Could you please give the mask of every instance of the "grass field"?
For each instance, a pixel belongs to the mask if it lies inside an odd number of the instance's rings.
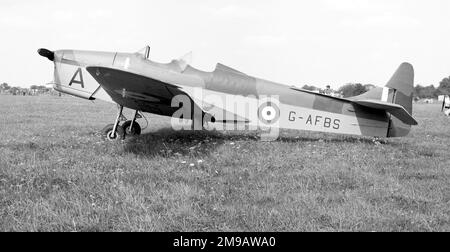
[[[115,119],[116,110],[115,105],[99,102],[94,103],[70,97],[24,97],[0,96],[0,231],[450,231],[450,119],[441,114],[439,105],[416,105],[414,114],[420,123],[407,138],[386,140],[383,144],[364,138],[303,132],[283,132],[281,140],[273,142],[260,142],[254,133],[196,133],[171,131],[169,119],[149,115],[150,125],[143,136],[118,143],[104,142],[97,132]]]

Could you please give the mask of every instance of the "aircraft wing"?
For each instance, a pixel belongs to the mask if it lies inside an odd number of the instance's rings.
[[[86,67],[87,70],[111,97],[113,101],[126,107],[137,110],[162,115],[172,115],[178,108],[171,108],[172,99],[178,95],[184,95],[189,96],[178,88],[178,86],[173,85],[137,74],[112,68],[100,67]]]
[[[197,111],[202,111],[206,114],[209,114],[215,118],[217,122],[227,123],[221,117],[221,115],[226,115],[226,118],[236,118],[240,122],[247,122],[248,120],[238,116],[222,108],[217,107],[211,111],[205,112],[204,105],[200,98],[195,97],[190,94],[188,90],[184,90],[177,85],[150,78],[145,76],[126,71],[111,68],[101,67],[87,67],[87,70],[111,97],[114,102],[124,105],[126,107],[137,110],[167,116],[171,116],[180,108],[176,108],[171,107],[173,98],[178,95],[182,95],[187,96],[196,107]],[[212,111],[216,113],[211,114]]]
[[[375,109],[384,110],[389,113],[396,117],[404,123],[408,125],[418,125],[418,122],[407,112],[403,106],[397,104],[374,100],[350,100],[354,103],[363,106]]]

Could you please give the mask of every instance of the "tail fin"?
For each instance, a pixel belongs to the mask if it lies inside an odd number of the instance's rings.
[[[391,115],[389,119],[389,126],[387,134],[387,137],[402,137],[408,135],[411,129],[411,124],[416,125],[417,123],[412,117],[412,106],[414,86],[414,70],[412,65],[408,63],[403,63],[395,73],[384,88],[375,88],[359,96],[350,98],[361,105],[363,103],[367,105],[367,100],[371,100],[380,101],[386,103],[393,103],[402,106],[410,115],[402,115],[403,119],[407,118],[412,123],[408,124],[403,122],[397,117],[392,114],[393,112],[385,111],[390,113]]]
[[[408,63],[403,63],[398,69],[397,71],[385,87],[392,89],[393,90],[392,94],[390,91],[388,101],[392,101],[394,103],[401,105],[411,114],[412,112],[412,106],[414,87],[414,70],[412,65]]]
[[[414,86],[414,69],[412,65],[408,63],[403,63],[398,69],[393,76],[389,81],[386,86],[383,92],[382,100],[400,105],[404,107],[406,111],[412,115],[412,106]],[[405,136],[410,133],[411,126],[404,123],[395,117],[391,116],[390,121],[387,137],[400,137]]]

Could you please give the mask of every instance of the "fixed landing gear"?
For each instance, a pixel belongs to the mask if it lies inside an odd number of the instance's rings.
[[[107,125],[102,131],[102,134],[105,136],[107,140],[112,141],[120,141],[124,139],[127,135],[131,136],[135,136],[140,135],[142,130],[140,126],[135,120],[143,117],[136,110],[134,114],[133,120],[127,120],[123,115],[123,106],[119,106],[119,111],[114,124]],[[125,121],[121,126],[120,123],[124,121]]]
[[[135,136],[140,135],[142,130],[140,126],[136,121],[136,119],[142,118],[141,117],[138,111],[135,111],[135,113],[133,119],[133,120],[126,121],[122,126],[124,130],[126,135],[128,135]]]
[[[103,135],[105,136],[107,140],[112,141],[118,141],[123,140],[125,135],[124,130],[119,124],[114,132],[114,124],[109,124],[111,125],[107,125],[102,131]]]

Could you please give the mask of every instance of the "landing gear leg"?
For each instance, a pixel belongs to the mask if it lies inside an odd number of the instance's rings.
[[[114,124],[107,125],[102,131],[102,132],[106,137],[108,140],[113,141],[123,140],[125,135],[123,127],[119,125],[120,122],[123,117],[123,106],[120,105],[119,107],[119,111]]]
[[[140,112],[136,110],[134,114],[133,120],[127,121],[122,125],[126,135],[128,135],[135,136],[140,135],[142,130],[140,126],[136,121],[136,119],[141,118],[141,115],[138,113]]]

